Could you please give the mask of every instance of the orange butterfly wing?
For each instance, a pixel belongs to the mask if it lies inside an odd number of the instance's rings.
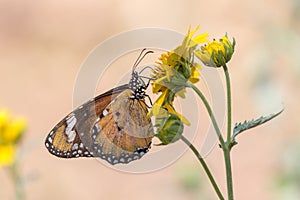
[[[92,128],[95,122],[100,115],[109,103],[117,96],[123,91],[129,87],[127,85],[123,85],[106,92],[92,99],[76,109],[68,115],[55,126],[50,132],[46,138],[45,145],[49,152],[54,155],[60,157],[64,158],[83,157],[89,157],[93,156],[89,150],[91,147],[92,141],[91,136]]]

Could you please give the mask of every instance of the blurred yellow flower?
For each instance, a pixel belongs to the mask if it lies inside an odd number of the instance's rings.
[[[195,54],[205,65],[213,67],[218,67],[223,66],[228,62],[229,62],[234,52],[235,42],[235,41],[234,37],[232,42],[230,42],[226,33],[226,35],[222,37],[219,41],[214,40],[205,45],[200,47],[200,49],[195,50]]]
[[[26,127],[26,122],[24,118],[17,118],[13,119],[12,120],[11,115],[8,111],[4,109],[0,109],[0,167],[3,166],[8,166],[12,164],[13,164],[15,158],[15,154],[18,142],[22,136],[24,131]]]

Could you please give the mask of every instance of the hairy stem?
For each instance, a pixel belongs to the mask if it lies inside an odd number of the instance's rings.
[[[226,67],[226,63],[223,67],[226,79],[227,101],[227,139],[225,148],[223,148],[224,154],[225,164],[226,168],[226,172],[227,188],[228,200],[232,200],[234,199],[233,190],[233,182],[232,177],[231,160],[230,154],[231,146],[231,120],[232,116],[231,107],[231,93],[230,78],[227,66]]]
[[[232,116],[231,109],[231,93],[230,78],[227,66],[225,64],[223,67],[226,79],[227,96],[227,141],[230,142],[231,140],[231,114]]]
[[[227,187],[228,200],[232,200],[234,199],[233,192],[233,184],[232,177],[231,160],[230,151],[228,147],[227,146],[224,150],[224,155],[226,170]]]
[[[189,82],[187,82],[187,86],[192,88],[198,95],[203,102],[207,110],[213,124],[215,130],[219,139],[219,141],[223,149],[225,147],[225,143],[222,135],[220,130],[218,126],[215,118],[211,108],[208,102],[202,92],[193,84]]]
[[[19,172],[19,164],[17,160],[15,160],[15,163],[10,167],[12,178],[14,182],[15,186],[16,199],[18,200],[22,200],[25,199],[24,192],[24,188],[23,181]]]
[[[214,178],[209,169],[206,163],[202,157],[201,156],[197,149],[191,144],[189,140],[182,135],[181,138],[184,143],[187,144],[190,149],[191,149],[198,159],[207,175],[216,193],[220,200],[224,200],[224,198],[214,179]]]

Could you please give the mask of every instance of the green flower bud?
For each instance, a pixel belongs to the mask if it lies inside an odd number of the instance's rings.
[[[235,41],[234,37],[232,42],[230,42],[226,33],[226,35],[222,37],[219,41],[214,40],[205,45],[200,47],[200,49],[196,50],[195,55],[206,65],[212,67],[219,67],[223,66],[228,62],[229,62],[234,52],[235,42]]]
[[[157,133],[156,135],[162,143],[159,145],[165,145],[176,142],[176,141],[180,139],[184,128],[183,123],[177,115],[172,113],[169,113],[166,117],[162,117],[156,118],[156,123],[155,127],[157,128]]]

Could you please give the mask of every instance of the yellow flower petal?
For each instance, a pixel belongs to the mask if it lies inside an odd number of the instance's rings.
[[[200,68],[202,67],[198,64],[195,64],[191,69],[191,74],[189,80],[190,82],[195,83],[199,81],[200,80],[199,76],[200,78],[200,74],[198,70],[202,69]]]
[[[187,33],[186,37],[190,38],[194,37],[193,36],[197,31],[200,27],[199,24],[196,28],[195,27],[193,31],[190,31],[191,25],[188,30],[188,35]]]
[[[12,165],[14,161],[15,157],[16,150],[14,145],[0,145],[0,167]]]
[[[9,111],[5,109],[1,109],[0,112],[0,136],[1,138],[1,133],[5,127],[7,127],[11,118],[11,116],[9,112],[7,112]]]
[[[208,36],[208,33],[204,33],[199,35],[198,35],[193,38],[193,41],[197,43],[198,44],[208,42],[208,38],[207,40]]]
[[[3,140],[9,143],[13,143],[17,142],[17,141],[22,135],[25,130],[26,126],[26,120],[23,118],[15,118],[8,127],[6,131],[3,136]]]
[[[26,126],[26,122],[24,118],[16,118],[12,120],[11,121],[11,116],[9,112],[7,110],[3,110],[1,111],[0,112],[0,145],[14,143],[18,142],[17,141],[21,136],[24,131]]]
[[[185,97],[186,89],[182,89],[182,90],[176,93],[176,98],[178,96],[184,99]]]
[[[162,114],[161,111],[161,110],[169,92],[168,90],[165,90],[158,98],[152,106],[148,113],[148,116],[158,116]]]
[[[170,104],[166,104],[165,106],[168,110],[169,112],[174,114],[177,115],[182,122],[187,125],[190,125],[190,123],[184,116],[177,112],[175,110]]]

